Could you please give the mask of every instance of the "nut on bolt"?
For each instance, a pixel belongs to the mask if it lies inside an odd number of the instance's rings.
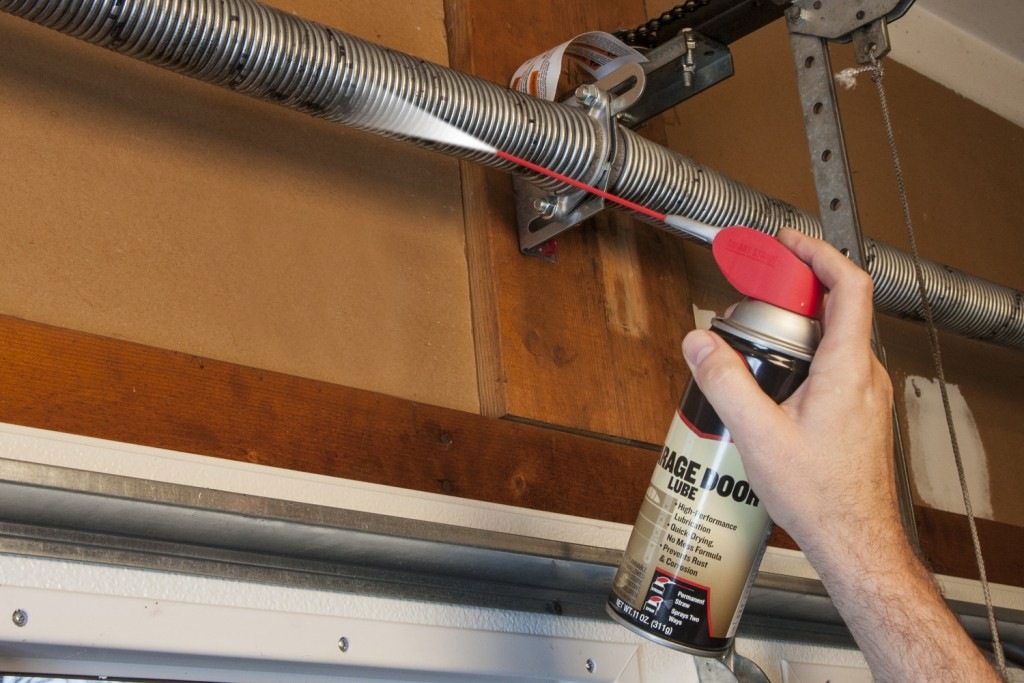
[[[535,200],[533,205],[538,214],[545,218],[551,218],[556,214],[558,207],[558,198],[552,194]]]
[[[686,51],[682,61],[683,77],[683,82],[685,87],[690,88],[694,86],[694,76],[696,41],[692,28],[684,28],[681,34],[685,41]]]
[[[593,84],[585,84],[580,86],[575,90],[575,95],[578,102],[584,106],[591,107],[595,105],[600,99],[601,94],[599,88]]]

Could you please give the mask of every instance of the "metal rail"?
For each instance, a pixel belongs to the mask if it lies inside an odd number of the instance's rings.
[[[621,550],[346,509],[0,458],[0,553],[147,569],[268,584],[590,618],[605,618],[604,607]],[[853,646],[853,640],[819,580],[762,572],[758,573],[740,627],[740,635],[836,646]],[[1019,648],[1024,641],[1024,612],[1001,606],[996,611],[1005,641]],[[988,626],[974,603],[950,602],[972,636],[985,640]]]

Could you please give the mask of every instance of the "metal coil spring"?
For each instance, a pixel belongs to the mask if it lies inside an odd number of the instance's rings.
[[[454,156],[519,173],[519,169],[493,155],[392,134],[384,122],[416,106],[486,143],[576,179],[589,180],[602,164],[595,152],[600,134],[594,121],[581,110],[531,98],[492,83],[408,56],[250,0],[0,0],[0,10],[123,54],[225,88],[349,126],[405,140]],[[681,214],[715,225],[745,224],[773,234],[784,224],[820,238],[822,226],[816,217],[735,181],[620,127],[616,137],[621,161],[608,189],[660,212]],[[1024,350],[1023,294],[932,262],[925,262],[927,289],[933,302],[936,325],[961,335]],[[866,244],[867,268],[875,283],[877,310],[916,320],[922,319],[911,255],[871,240]],[[524,173],[539,185],[555,190],[565,189],[547,177]]]
[[[715,225],[746,225],[773,234],[781,227],[788,226],[815,237],[821,237],[822,230],[819,218],[767,196],[627,131],[623,131],[624,165],[614,190],[633,201],[666,213],[679,213]],[[1024,294],[923,258],[922,269],[934,319],[938,327],[962,336],[1024,350]],[[874,299],[877,310],[918,322],[924,321],[912,255],[872,240],[865,240],[866,268],[875,285]]]
[[[233,91],[343,124],[400,139],[409,138],[389,131],[381,122],[415,107],[434,115],[490,145],[572,177],[589,178],[600,165],[592,154],[598,134],[595,122],[582,111],[550,104],[399,52],[393,51],[325,26],[249,0],[0,0],[1,10],[117,52]],[[424,141],[410,140],[445,153],[509,170],[514,166],[490,155]],[[527,175],[544,186],[562,187],[546,176]]]
[[[1024,349],[1024,294],[932,261],[922,260],[922,272],[937,326],[965,337],[994,343],[1012,348]],[[921,322],[926,318],[920,302],[913,260],[909,254],[872,240],[866,240],[865,249],[870,273],[875,285],[875,302],[879,309],[905,319]]]
[[[768,196],[674,152],[623,129],[621,135],[624,157],[622,170],[615,182],[614,190],[626,198],[664,213],[681,214],[716,226],[745,225],[774,235],[782,226],[789,226],[816,237],[821,237],[821,226],[817,218],[793,206]]]

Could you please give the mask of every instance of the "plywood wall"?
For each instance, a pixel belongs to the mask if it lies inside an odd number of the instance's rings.
[[[455,161],[264,104],[121,57],[7,15],[0,15],[0,129],[3,133],[0,149],[0,313],[222,360],[303,376],[464,410],[478,411],[459,171]],[[448,61],[442,2],[326,3],[307,0],[283,0],[274,5],[442,64]]]

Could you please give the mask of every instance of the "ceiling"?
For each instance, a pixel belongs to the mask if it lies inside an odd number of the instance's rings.
[[[1019,126],[1024,127],[1024,0],[917,0],[905,15],[889,25],[892,59],[902,63],[987,108]]]
[[[917,8],[931,13],[957,26],[995,48],[1012,56],[1018,61],[1024,61],[1024,0],[985,0],[981,2],[977,0],[915,0]]]

